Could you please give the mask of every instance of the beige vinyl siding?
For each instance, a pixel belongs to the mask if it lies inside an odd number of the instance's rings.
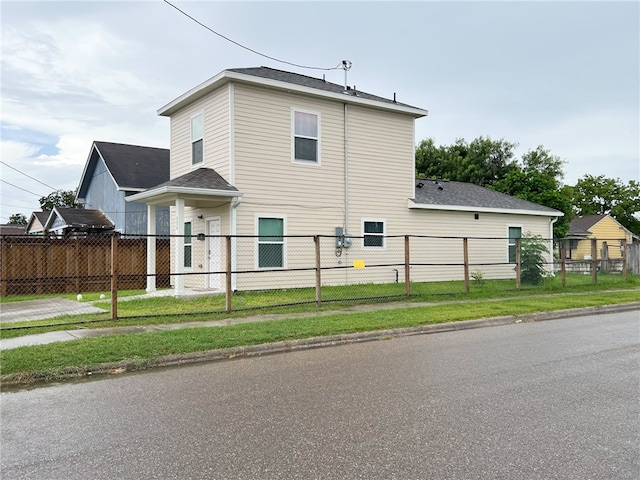
[[[172,179],[188,173],[193,169],[202,167],[214,169],[227,180],[230,174],[229,157],[229,86],[224,86],[215,92],[193,103],[171,117],[171,152],[170,175]],[[196,165],[191,165],[191,118],[199,113],[204,113],[204,161]]]
[[[319,231],[321,225],[342,225],[344,195],[343,172],[343,136],[342,105],[324,100],[317,100],[303,96],[271,91],[260,87],[235,85],[234,125],[236,164],[236,187],[244,193],[243,204],[239,207],[238,234],[254,234],[254,213],[262,211],[288,214],[288,234],[303,234],[324,233]],[[300,164],[292,161],[292,117],[294,108],[316,112],[320,117],[320,165]]]

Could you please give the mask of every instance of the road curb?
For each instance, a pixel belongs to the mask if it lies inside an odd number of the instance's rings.
[[[120,362],[99,364],[85,367],[72,367],[56,374],[41,372],[32,375],[18,374],[4,375],[0,377],[0,383],[3,387],[32,385],[38,383],[120,374],[127,372],[133,372],[162,367],[173,367],[198,363],[248,358],[318,348],[323,348],[355,343],[385,340],[407,336],[441,333],[479,328],[562,319],[585,315],[593,315],[640,310],[640,301],[624,304],[581,308],[519,315],[512,315],[473,320],[467,320],[403,328],[380,330],[285,341],[249,346],[170,355],[148,360],[128,360]]]

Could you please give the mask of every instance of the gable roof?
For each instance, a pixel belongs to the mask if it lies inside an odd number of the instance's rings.
[[[569,235],[575,235],[586,236],[592,233],[588,230],[607,216],[608,215],[588,215],[573,219],[569,225]]]
[[[484,187],[469,183],[452,181],[421,179],[415,179],[415,196],[413,200],[409,199],[409,208],[499,213],[521,214],[547,216],[564,216],[563,212],[509,195],[494,191]]]
[[[142,191],[170,179],[170,157],[168,149],[99,141],[94,141],[81,178],[76,198],[85,198],[90,181],[99,158],[103,160],[118,190],[127,191]]]
[[[410,115],[416,118],[428,115],[428,111],[423,109],[358,90],[354,88],[329,82],[323,79],[275,69],[263,66],[261,67],[237,68],[227,69],[183,94],[158,110],[158,114],[162,116],[170,116],[178,110],[204,96],[216,89],[230,82],[247,83],[320,97],[344,103],[351,103],[389,110]]]
[[[46,223],[49,217],[50,213],[49,211],[34,211],[31,215],[26,228],[26,233],[38,233],[43,232]]]
[[[99,210],[86,209],[64,208],[53,207],[54,209],[50,214],[45,226],[46,230],[51,230],[56,219],[59,219],[64,228],[72,228],[80,230],[96,229],[105,230],[110,230],[114,228],[114,224]]]

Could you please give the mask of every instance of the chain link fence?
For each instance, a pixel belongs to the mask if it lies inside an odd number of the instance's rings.
[[[522,283],[523,270],[527,270],[526,239],[457,237],[393,236],[338,237],[334,236],[223,236],[188,235],[167,237],[121,236],[58,238],[7,236],[1,238],[1,268],[0,291],[3,322],[8,318],[12,303],[40,298],[61,297],[67,301],[62,306],[45,308],[46,312],[22,320],[77,313],[80,304],[90,305],[107,319],[161,315],[201,315],[250,309],[309,304],[320,305],[341,302],[367,302],[442,294],[463,293],[482,286],[487,281],[501,282],[505,289],[518,290],[527,286]],[[630,266],[628,259],[638,244],[628,245],[625,239],[537,239],[545,251],[538,263],[544,276],[567,287],[602,281],[602,276],[615,276],[624,281]]]

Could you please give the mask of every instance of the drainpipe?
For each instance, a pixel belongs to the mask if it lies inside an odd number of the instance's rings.
[[[347,103],[344,103],[344,171],[344,235],[347,235],[348,231],[348,200],[349,202],[348,193],[348,128],[347,124],[348,120],[348,107]],[[345,73],[346,76],[346,70]]]

